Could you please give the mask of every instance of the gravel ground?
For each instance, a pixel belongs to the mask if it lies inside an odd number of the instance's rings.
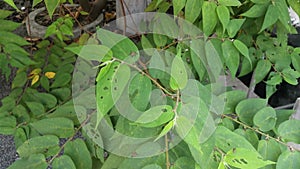
[[[12,136],[8,136],[0,135],[0,169],[5,169],[15,161],[17,157],[16,152],[14,141]],[[11,83],[9,82],[12,80],[7,81],[3,75],[2,76],[0,71],[0,100],[9,94],[10,90]],[[12,74],[11,79],[13,76]],[[1,102],[0,105],[1,107]]]

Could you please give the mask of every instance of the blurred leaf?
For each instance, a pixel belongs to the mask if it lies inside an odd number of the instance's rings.
[[[242,5],[240,1],[238,0],[218,0],[218,1],[220,5],[229,6],[238,6]]]
[[[268,102],[264,99],[256,98],[250,98],[252,99],[247,99],[240,102],[236,107],[236,112],[240,120],[241,121],[249,125],[253,125],[253,118],[254,116],[257,112],[265,107],[266,107],[267,103]],[[256,106],[253,106],[254,105]]]
[[[201,12],[202,6],[204,2],[204,0],[187,0],[185,7],[185,19],[188,21],[192,23],[196,22],[195,21],[199,16]]]
[[[0,26],[0,31],[12,31],[18,28],[21,24],[19,23],[14,22],[7,20],[1,20],[0,18],[0,22],[1,28]]]
[[[52,16],[56,8],[58,7],[60,0],[44,0],[44,2],[46,6],[48,13],[50,17],[51,19],[52,17]]]
[[[278,130],[278,135],[287,142],[289,141],[294,142],[300,144],[300,124],[298,120],[287,120],[279,125]]]
[[[256,84],[262,81],[267,75],[270,72],[271,68],[272,65],[269,60],[259,60],[254,71],[254,75],[255,83]]]
[[[13,0],[4,0],[4,2],[5,2],[15,9],[19,12],[20,11],[16,5],[15,4]]]
[[[260,140],[257,148],[258,152],[262,155],[263,159],[274,161],[277,161],[278,158],[281,153],[281,151],[279,143],[272,139],[268,139],[270,140]],[[266,169],[270,169],[275,167],[275,165],[271,165],[271,166],[266,167]]]
[[[270,131],[271,130],[275,127],[276,121],[276,114],[275,110],[271,107],[266,107],[258,111],[255,115],[253,119],[254,124],[259,127],[260,130],[264,132]]]
[[[272,25],[275,24],[278,19],[279,15],[279,14],[278,10],[276,6],[272,4],[270,4],[265,15],[264,21],[262,27],[260,31],[261,32]]]
[[[17,151],[21,158],[28,157],[33,154],[44,153],[45,153],[50,149],[54,147],[59,145],[59,141],[58,137],[51,135],[44,135],[46,136],[41,136],[32,138],[24,142],[17,150]]]
[[[223,33],[225,33],[226,28],[230,21],[230,16],[229,9],[225,6],[221,5],[217,7],[217,14],[220,21],[222,25],[223,29]]]
[[[3,19],[7,17],[13,13],[13,11],[6,10],[0,9],[0,19]]]
[[[186,0],[174,0],[172,1],[173,5],[174,15],[178,15],[179,12],[184,8],[186,4]]]
[[[31,126],[35,128],[38,132],[44,135],[46,134],[50,134],[55,135],[61,138],[67,138],[73,136],[74,132],[74,125],[72,121],[66,118],[56,117],[58,118],[48,118],[44,119],[31,123]]]
[[[19,87],[23,87],[27,81],[27,76],[26,72],[25,72],[21,71],[23,72],[18,72],[12,83],[12,89]]]
[[[217,25],[218,17],[216,11],[217,6],[215,2],[209,1],[204,1],[202,8],[203,26],[203,32],[204,32],[206,36],[210,36],[213,32],[216,25]],[[195,6],[192,8],[196,8]]]
[[[68,73],[58,73],[60,74],[55,74],[54,81],[51,86],[51,88],[54,88],[66,86],[70,82],[72,78],[70,74]]]
[[[76,169],[91,169],[92,167],[92,160],[89,152],[86,145],[83,140],[79,139],[76,139],[76,140],[69,142],[65,145],[65,155],[67,155],[71,158],[74,163],[76,167]]]
[[[275,164],[276,163],[268,160],[267,161],[263,160],[259,153],[255,151],[246,149],[244,148],[237,148],[227,152],[227,154],[225,156],[224,161],[231,166],[239,168],[248,169],[260,168],[271,164]]]
[[[177,90],[185,88],[187,84],[188,80],[188,76],[187,71],[185,67],[184,63],[181,57],[181,50],[179,50],[176,55],[172,62],[171,71],[170,87],[174,90]]]
[[[300,163],[298,159],[300,158],[300,152],[296,151],[286,151],[282,153],[279,157],[277,162],[276,169],[295,169],[300,167]]]
[[[246,17],[253,18],[258,18],[263,16],[263,14],[264,16],[268,8],[269,4],[256,4],[252,6],[249,10],[242,14],[241,15]]]
[[[31,114],[35,116],[38,116],[43,114],[44,112],[45,114],[45,109],[43,105],[41,103],[37,102],[26,102],[26,106],[27,105],[29,109]]]
[[[230,21],[227,27],[227,31],[230,38],[231,38],[235,37],[238,32],[239,31],[240,31],[242,26],[244,23],[246,19],[234,19],[230,20]]]
[[[52,165],[53,169],[76,169],[76,167],[74,163],[70,157],[66,155],[63,155],[54,159]]]
[[[21,169],[19,168],[26,169],[43,169],[47,168],[48,164],[47,163],[44,155],[40,154],[32,154],[32,155],[28,157],[30,158],[20,159],[15,162],[10,166],[9,165],[8,169]]]
[[[231,77],[235,77],[236,74],[239,66],[240,60],[240,56],[239,52],[231,41],[227,40],[223,42],[222,45],[223,57],[224,55],[225,61],[227,66],[230,71],[231,75]]]

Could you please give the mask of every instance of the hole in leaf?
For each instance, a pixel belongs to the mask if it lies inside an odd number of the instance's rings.
[[[117,87],[114,87],[114,90],[117,90]]]
[[[103,89],[104,90],[108,90],[108,87],[105,86]]]
[[[241,162],[245,164],[249,164],[248,163],[245,159],[240,159]]]
[[[100,95],[100,99],[103,99],[105,97],[101,96]]]
[[[166,111],[167,113],[167,109],[162,109],[161,111],[165,113]]]

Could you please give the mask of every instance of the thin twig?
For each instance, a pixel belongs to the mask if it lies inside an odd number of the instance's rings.
[[[170,164],[168,151],[169,151],[168,143],[169,145],[168,141],[168,137],[166,133],[165,138],[165,151],[166,165],[166,169],[170,169]]]
[[[280,138],[275,138],[269,135],[264,133],[257,129],[251,127],[243,123],[232,117],[225,114],[221,115],[221,116],[229,119],[243,126],[243,127],[251,130],[262,135],[263,136],[264,136],[268,139],[272,139],[281,144],[289,148],[290,149],[294,149],[291,146],[284,142],[279,139]]]

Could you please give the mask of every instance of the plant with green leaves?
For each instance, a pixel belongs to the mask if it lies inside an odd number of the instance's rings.
[[[80,4],[84,12],[88,13],[90,18],[94,20],[95,19],[96,19],[105,7],[106,5],[106,0],[97,0],[93,2],[91,2],[88,0],[79,0],[79,4]],[[38,5],[39,3],[44,2],[45,5],[47,10],[50,17],[51,19],[56,9],[61,5],[67,2],[73,4],[73,0],[33,0],[32,7],[34,7]],[[3,0],[15,9],[19,11],[18,7],[15,4],[13,0]]]
[[[195,168],[199,169],[204,168],[240,168],[244,169],[263,168],[299,168],[299,124],[297,120],[290,119],[293,110],[276,110],[268,105],[268,100],[282,80],[295,85],[299,76],[299,49],[287,45],[287,34],[295,31],[289,23],[287,3],[297,10],[299,5],[296,1],[274,0],[252,0],[248,1],[226,0],[207,1],[203,0],[153,0],[146,10],[165,12],[173,8],[173,12],[177,17],[160,14],[145,14],[147,21],[136,29],[141,31],[133,39],[99,28],[94,36],[83,35],[77,44],[68,45],[57,39],[53,41],[44,40],[37,45],[38,50],[33,57],[35,64],[16,78],[13,84],[14,88],[11,94],[2,100],[0,129],[1,133],[14,135],[17,149],[21,159],[15,162],[9,169],[24,167],[45,168],[50,165],[54,168],[125,168]],[[233,78],[252,73],[251,89],[258,83],[262,82],[266,84],[266,98],[249,98],[247,91],[235,90],[234,86],[224,86],[219,77],[229,74]],[[82,133],[84,140],[73,138],[78,132]],[[59,147],[59,138],[68,138],[63,145]],[[273,31],[276,26],[276,37]],[[78,55],[78,59],[70,51]]]

